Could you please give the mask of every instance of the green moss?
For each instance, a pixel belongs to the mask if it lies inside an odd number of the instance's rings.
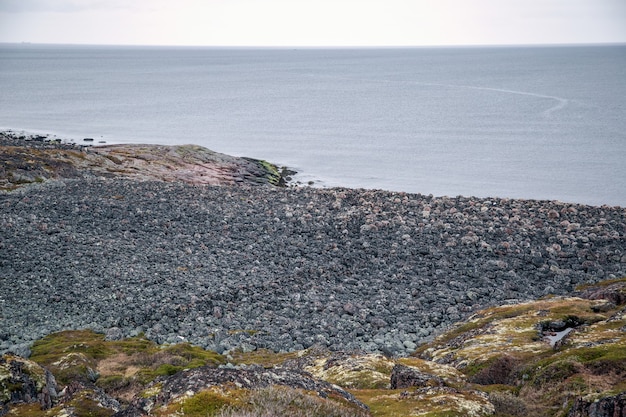
[[[567,355],[574,358],[597,373],[610,372],[626,372],[626,347],[624,343],[616,344],[608,344],[590,347],[571,349],[567,352]]]
[[[585,392],[588,388],[588,386],[583,377],[579,375],[578,375],[571,378],[567,382],[565,387],[567,391],[569,391],[581,393]]]
[[[158,347],[154,350],[150,349],[151,354],[144,354],[139,356],[132,363],[136,365],[141,365],[142,368],[137,375],[140,382],[146,384],[152,381],[159,376],[163,376],[172,375],[185,369],[190,369],[205,366],[215,366],[227,362],[224,357],[212,351],[208,351],[196,346],[185,343],[181,344],[169,345],[159,349]]]
[[[138,353],[152,353],[157,351],[158,347],[156,343],[147,339],[143,336],[136,337],[120,340],[122,341],[114,341],[108,342],[109,346],[119,352],[124,353],[128,355],[132,355]]]
[[[567,359],[554,362],[544,367],[536,368],[531,383],[535,386],[540,387],[549,384],[559,383],[570,377],[578,372],[580,364],[572,360]]]
[[[20,404],[12,405],[9,415],[13,417],[43,417],[47,416],[46,410],[41,410],[41,406],[37,403],[31,403],[29,404]]]
[[[89,330],[80,330],[76,331],[65,331],[51,334],[35,342],[31,349],[31,355],[30,359],[44,366],[50,365],[70,353],[80,353],[89,359],[102,359],[113,352],[104,341],[104,335],[93,332]]]
[[[75,408],[75,415],[83,417],[108,417],[112,416],[115,412],[111,409],[104,408],[100,406],[97,402],[89,398],[82,397],[71,401],[68,405]]]
[[[163,364],[158,367],[154,370],[154,374],[158,376],[167,376],[172,375],[184,369],[184,367],[180,366],[176,366],[169,364]]]
[[[95,370],[103,359],[114,358],[112,366],[116,366],[116,355],[123,355],[119,360],[121,367],[133,366],[139,368],[133,378],[126,378],[118,371],[109,372],[99,384],[104,388],[118,389],[136,382],[140,384],[147,384],[159,376],[171,375],[182,370],[204,366],[225,363],[226,359],[215,352],[206,350],[186,343],[161,347],[142,337],[137,337],[115,341],[104,341],[104,335],[87,330],[65,331],[49,335],[33,344],[31,359],[51,370],[60,383],[66,384],[75,379],[94,381],[97,377]]]
[[[123,389],[127,387],[132,383],[130,379],[125,377],[122,375],[109,375],[104,377],[99,378],[97,382],[97,386],[101,387],[103,389],[108,392]]]
[[[214,415],[226,407],[234,405],[237,402],[223,394],[206,390],[208,391],[201,391],[183,402],[180,408],[186,417],[201,417]]]
[[[205,350],[197,346],[192,345],[188,343],[183,343],[179,344],[171,345],[163,349],[163,352],[183,358],[186,361],[185,368],[194,368],[207,365],[217,365],[226,363],[226,359],[221,355],[213,351]]]
[[[265,170],[267,174],[267,178],[270,184],[277,186],[282,185],[281,183],[282,177],[279,171],[277,166],[268,162],[264,160],[259,160],[258,162],[261,167]]]
[[[371,390],[350,390],[356,397],[370,408],[371,415],[375,417],[404,417],[418,415],[422,417],[426,416],[431,417],[467,417],[468,411],[457,407],[457,403],[452,400],[452,398],[462,399],[471,401],[471,396],[467,397],[462,393],[441,395],[417,394],[416,396],[412,390]]]

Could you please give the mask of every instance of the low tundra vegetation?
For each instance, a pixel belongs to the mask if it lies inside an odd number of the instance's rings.
[[[152,381],[159,376],[171,375],[181,370],[195,368],[208,365],[215,366],[226,363],[226,358],[218,354],[187,343],[161,346],[143,337],[137,337],[116,341],[105,341],[105,335],[88,330],[78,330],[74,331],[65,331],[49,335],[34,343],[30,359],[49,369],[60,384],[68,384],[73,381],[90,381],[107,390],[120,391],[132,387],[139,388]]]
[[[368,407],[369,412],[340,397],[284,386],[250,389],[230,384],[212,386],[180,396],[168,403],[150,408],[150,414],[156,416],[224,417],[275,416],[312,417],[320,416],[441,417],[463,416],[530,417],[566,417],[575,400],[582,398],[590,402],[626,392],[626,307],[603,299],[563,298],[554,297],[527,303],[489,308],[476,313],[418,349],[412,357],[391,358],[378,354],[331,352],[315,347],[300,352],[278,353],[262,349],[251,351],[233,350],[225,356],[186,343],[160,346],[142,336],[116,341],[105,340],[105,336],[88,330],[59,332],[46,337],[33,344],[31,360],[51,371],[61,387],[79,381],[94,388],[77,393],[69,402],[44,411],[32,404],[11,405],[10,416],[49,416],[66,414],[69,408],[77,416],[110,416],[114,411],[103,406],[96,391],[100,390],[120,402],[122,408],[136,400],[155,401],[166,378],[182,370],[204,366],[255,366],[259,373],[266,369],[294,369],[343,388]],[[395,367],[415,371],[416,378],[403,381],[404,388],[391,389],[390,382]],[[626,288],[625,279],[597,285],[602,291],[616,287],[618,293]],[[570,329],[556,342],[550,340],[565,329]]]

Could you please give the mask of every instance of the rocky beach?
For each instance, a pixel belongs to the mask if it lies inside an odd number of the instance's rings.
[[[139,166],[130,154],[103,156],[108,162],[79,165],[72,161],[53,175],[27,175],[43,166],[37,148],[6,136],[2,151],[37,156],[20,159],[19,173],[25,180],[0,196],[0,352],[12,351],[28,357],[31,342],[57,330],[86,328],[117,337],[143,335],[161,344],[186,341],[223,354],[238,348],[248,351],[263,348],[284,352],[319,346],[333,350],[379,352],[392,356],[405,356],[451,324],[484,307],[567,293],[577,285],[626,276],[626,208],[575,205],[557,202],[492,198],[445,197],[361,189],[278,187],[266,163],[241,158],[229,160],[228,180],[220,182],[194,181],[190,165],[215,172],[204,148],[185,147],[186,158],[199,155],[203,162],[191,161],[181,176],[170,174],[181,170],[165,156],[180,152],[163,148]],[[16,168],[3,156],[3,172],[15,179]],[[144,175],[146,165],[171,175]],[[241,167],[252,163],[249,174],[241,175]]]

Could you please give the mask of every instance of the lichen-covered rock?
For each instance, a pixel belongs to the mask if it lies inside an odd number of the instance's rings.
[[[312,363],[303,369],[318,378],[346,388],[366,389],[369,388],[385,388],[389,387],[389,377],[391,370],[394,366],[394,362],[388,358],[380,354],[350,354],[338,352],[329,353],[326,357],[318,358]]]
[[[28,360],[14,355],[7,354],[0,357],[0,416],[5,414],[8,410],[8,406],[13,404],[28,403],[39,403],[42,409],[50,409],[57,398],[57,386],[55,378],[51,373],[34,362]]]
[[[576,400],[567,417],[626,417],[626,392],[620,394],[593,400],[589,400],[582,398]]]
[[[397,389],[413,387],[442,386],[444,385],[443,379],[435,375],[425,373],[415,368],[398,364],[393,367],[390,380],[391,389]]]
[[[71,383],[62,390],[59,397],[59,411],[56,415],[61,415],[69,417],[94,416],[103,417],[110,416],[120,411],[121,407],[120,402],[110,396],[102,389],[91,383],[86,383],[77,381]]]

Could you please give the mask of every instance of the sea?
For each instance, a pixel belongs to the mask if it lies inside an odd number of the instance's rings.
[[[345,187],[389,190],[440,196],[468,196],[537,199],[596,205],[626,206],[626,45],[503,47],[385,48],[255,48],[82,46],[19,44],[0,44],[0,128],[51,135],[80,143],[87,137],[107,143],[197,144],[227,154],[263,159],[298,171],[293,182],[321,187]]]

